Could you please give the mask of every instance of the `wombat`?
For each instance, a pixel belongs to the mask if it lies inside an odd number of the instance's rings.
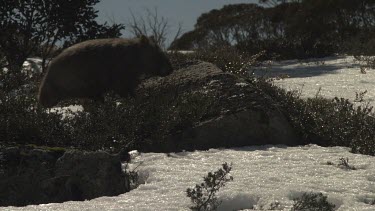
[[[74,45],[66,49],[51,61],[40,86],[38,98],[40,104],[45,107],[52,107],[62,100],[73,98],[81,98],[98,99],[103,100],[106,92],[113,91],[122,97],[130,96],[134,96],[136,87],[139,85],[142,75],[151,76],[166,76],[172,72],[172,65],[167,57],[156,43],[150,38],[143,36],[139,38],[129,39],[120,38],[88,40]]]

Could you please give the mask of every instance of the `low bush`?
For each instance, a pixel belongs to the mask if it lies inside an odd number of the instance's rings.
[[[209,172],[204,178],[204,182],[200,184],[196,184],[195,188],[188,188],[186,191],[187,195],[191,200],[194,205],[189,208],[192,210],[199,211],[203,211],[216,210],[221,203],[218,199],[216,195],[219,190],[226,185],[226,183],[233,180],[233,177],[229,175],[231,169],[231,165],[224,163],[221,168],[214,172]]]
[[[356,168],[352,165],[349,164],[349,158],[343,158],[343,157],[339,159],[340,161],[338,165],[340,167],[347,170],[356,170]]]
[[[327,200],[327,196],[325,196],[321,193],[305,193],[299,198],[294,199],[294,203],[292,209],[290,210],[295,211],[302,211],[306,210],[311,211],[333,211],[335,207],[335,205],[328,202]]]
[[[85,112],[74,113],[74,117],[66,124],[70,129],[71,137],[75,139],[75,144],[81,148],[90,149],[102,149],[118,151],[125,146],[130,149],[135,149],[143,151],[162,151],[168,148],[165,138],[171,133],[192,126],[193,123],[197,122],[209,112],[209,105],[213,101],[210,97],[200,93],[189,93],[182,95],[176,95],[172,91],[164,94],[147,94],[140,96],[135,99],[117,99],[112,96],[107,96],[106,103],[100,104],[93,102],[85,105]]]
[[[364,106],[356,106],[346,99],[340,98],[329,99],[318,97],[306,99],[302,99],[297,91],[286,91],[278,87],[265,79],[258,80],[248,79],[249,82],[254,83],[262,90],[272,97],[279,105],[284,113],[288,118],[293,127],[298,131],[303,139],[300,144],[307,144],[311,143],[323,146],[341,146],[350,147],[352,152],[370,155],[375,155],[375,118],[373,108],[365,104]]]
[[[168,147],[164,140],[168,134],[189,127],[211,112],[210,105],[214,99],[201,93],[189,93],[177,96],[171,92],[164,95],[160,94],[147,95],[146,100],[142,97],[134,99],[121,99],[108,95],[105,103],[100,103],[88,101],[84,105],[86,110],[75,112],[52,112],[39,107],[34,96],[23,95],[15,96],[5,93],[0,93],[0,145],[21,145],[30,144],[52,146],[71,147],[89,150],[106,150],[117,152],[126,146],[129,150],[134,149],[149,151],[162,151]]]
[[[54,113],[50,113],[38,107],[36,101],[35,97],[28,95],[20,94],[18,95],[11,93],[0,92],[0,145],[18,144],[22,145],[27,144],[58,146],[60,145],[67,146],[71,144],[68,134],[64,126],[65,121],[62,118],[61,114]]]

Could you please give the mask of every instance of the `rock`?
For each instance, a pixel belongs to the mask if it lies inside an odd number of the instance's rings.
[[[171,136],[171,141],[177,144],[178,148],[189,150],[202,149],[207,149],[215,147],[236,147],[254,145],[279,144],[292,145],[297,144],[298,139],[292,127],[288,123],[284,116],[277,112],[273,112],[265,113],[261,111],[246,110],[231,114],[222,116],[199,124],[178,134]]]
[[[0,206],[23,206],[28,204],[43,203],[48,202],[49,196],[44,194],[43,189],[41,186],[42,181],[48,180],[48,179],[53,177],[54,166],[57,158],[62,155],[63,151],[57,151],[37,149],[30,147],[23,148],[13,147],[2,149],[0,149],[2,171],[0,171]]]
[[[165,93],[176,92],[176,95],[182,95],[188,93],[198,93],[203,94],[209,98],[213,99],[210,105],[212,112],[204,116],[198,121],[194,122],[192,126],[181,129],[172,133],[167,137],[166,146],[162,147],[164,151],[208,149],[214,147],[236,147],[252,145],[278,144],[293,145],[298,145],[301,139],[297,133],[290,124],[278,105],[275,101],[253,83],[249,83],[243,79],[232,74],[224,72],[211,63],[203,62],[175,71],[165,78],[151,79],[145,82],[139,92],[140,94],[148,92],[144,90],[151,90],[151,96],[155,93]],[[151,152],[153,147],[150,145]]]
[[[0,206],[23,206],[31,204],[35,204],[91,199],[97,197],[118,195],[126,192],[130,190],[128,177],[122,170],[121,166],[120,155],[112,155],[105,152],[87,152],[75,150],[67,151],[59,149],[27,148],[9,147],[0,149]]]
[[[91,199],[102,196],[112,196],[124,193],[130,190],[129,186],[129,182],[124,172],[122,172],[120,158],[116,156],[103,152],[84,152],[75,150],[67,152],[56,161],[55,176],[49,184],[60,184],[62,180],[65,186],[53,185],[51,191],[60,196],[55,199],[61,201],[72,200],[80,200]]]

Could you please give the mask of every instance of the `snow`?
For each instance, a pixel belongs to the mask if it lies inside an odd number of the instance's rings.
[[[305,192],[321,192],[328,196],[328,201],[336,205],[337,210],[374,210],[374,206],[364,202],[375,199],[375,158],[370,156],[349,153],[349,149],[342,147],[330,147],[326,148],[313,145],[296,147],[276,146],[259,146],[228,149],[174,153],[167,154],[159,153],[148,153],[136,155],[130,165],[131,170],[139,165],[138,170],[145,183],[130,192],[114,197],[102,197],[88,201],[80,202],[68,202],[57,204],[34,205],[25,207],[10,207],[1,209],[22,210],[188,210],[191,205],[190,199],[186,196],[186,189],[202,182],[202,178],[210,171],[216,171],[224,162],[233,163],[231,175],[235,178],[219,191],[218,195],[222,203],[218,210],[267,209],[272,203],[279,202],[278,210],[290,210],[293,204],[293,199],[300,196]],[[349,164],[355,166],[358,170],[347,170],[336,165],[328,165],[327,162],[338,164],[341,157],[349,158]]]
[[[356,62],[353,56],[336,56],[320,59],[312,59],[304,61],[293,60],[277,62],[274,62],[265,68],[260,68],[254,72],[255,74],[260,75],[282,76],[287,77],[280,80],[275,80],[274,83],[283,88],[289,90],[296,90],[301,92],[301,97],[315,97],[317,94],[327,98],[332,98],[336,97],[348,99],[354,101],[357,93],[361,93],[367,90],[367,93],[364,95],[363,100],[373,106],[375,105],[375,70],[367,70],[365,74],[361,73],[360,68],[360,64]],[[362,103],[354,103],[359,105]]]
[[[239,82],[235,84],[237,86],[244,87],[248,86],[248,84],[244,82]]]
[[[60,107],[54,107],[48,110],[48,112],[62,114],[62,117],[63,119],[68,118],[72,118],[74,117],[74,113],[83,111],[84,110],[82,105],[68,105],[70,106]]]
[[[196,51],[190,50],[178,50],[177,52],[183,54],[191,54],[195,52]],[[171,53],[176,52],[174,50],[169,50],[166,52]]]
[[[113,197],[102,197],[88,201],[57,203],[19,207],[0,207],[0,210],[166,210],[188,210],[191,205],[190,199],[186,196],[186,189],[201,183],[208,172],[218,170],[223,162],[233,163],[231,175],[235,178],[217,193],[222,204],[218,210],[268,210],[272,204],[279,203],[278,210],[290,210],[293,204],[293,199],[300,196],[305,192],[320,192],[327,196],[329,202],[336,205],[336,210],[375,210],[375,205],[369,205],[375,198],[375,158],[370,156],[350,153],[348,148],[340,147],[322,147],[311,145],[295,147],[275,146],[253,146],[229,149],[212,149],[205,151],[186,152],[165,154],[161,153],[148,153],[140,154],[133,152],[133,158],[130,164],[130,170],[136,168],[143,182],[139,187],[127,193]],[[275,76],[284,75],[283,79],[275,80],[274,83],[284,88],[301,90],[302,97],[314,97],[320,89],[319,95],[330,98],[337,96],[354,100],[356,92],[368,91],[363,98],[373,105],[375,100],[375,71],[369,70],[366,74],[362,74],[358,65],[351,56],[325,58],[320,60],[299,61],[295,60],[276,62],[265,68],[256,70],[255,74],[267,73]],[[336,166],[341,158],[348,158],[350,165],[354,166],[357,170],[350,170]],[[329,166],[328,161],[335,164]],[[245,84],[236,84],[240,87]]]

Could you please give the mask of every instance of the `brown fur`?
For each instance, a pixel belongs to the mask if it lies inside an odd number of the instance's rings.
[[[103,39],[91,40],[76,44],[66,49],[51,62],[44,77],[40,87],[38,99],[40,104],[45,107],[52,107],[62,100],[72,98],[80,98],[103,99],[104,92],[113,91],[123,97],[130,95],[134,96],[135,90],[140,81],[140,76],[143,75],[156,76],[154,75],[165,76],[172,72],[172,67],[167,57],[162,51],[153,41],[146,37],[142,36],[141,38],[129,39],[118,38],[112,39]]]

